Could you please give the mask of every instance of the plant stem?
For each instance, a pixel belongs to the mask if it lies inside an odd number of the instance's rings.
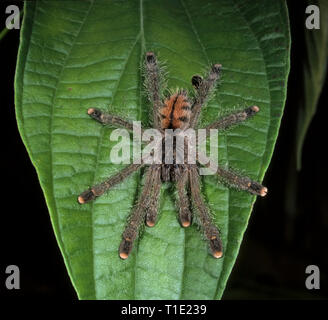
[[[0,41],[4,38],[7,33],[8,33],[9,29],[8,29],[5,27],[0,33]]]

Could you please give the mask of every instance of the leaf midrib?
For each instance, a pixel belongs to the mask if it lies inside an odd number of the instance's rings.
[[[184,2],[184,0],[180,0],[181,4],[185,11],[187,17],[191,26],[196,39],[202,49],[204,56],[207,61],[207,64],[210,66],[211,62],[207,54],[205,47],[202,42],[196,29],[196,27],[192,22],[192,20],[189,12]],[[230,207],[230,189],[227,189],[227,197],[228,201],[227,202],[227,207],[228,215],[229,217]],[[228,235],[229,229],[229,219],[227,219],[227,234],[226,238],[228,239]],[[216,287],[213,299],[215,299],[217,295],[218,285],[219,285],[219,281],[218,282],[217,287]],[[227,144],[228,143],[224,143],[225,147],[225,151],[227,155],[228,154],[227,145]],[[181,283],[182,283],[181,288],[183,288],[184,276],[184,272],[183,273]],[[181,300],[183,289],[181,289],[180,298]],[[184,249],[186,246],[186,240],[184,240]],[[185,258],[184,260],[184,269],[185,271],[186,266],[185,265]],[[222,272],[222,268],[220,274],[220,275],[219,279],[220,279]],[[226,248],[228,244],[228,240],[227,239],[226,246]],[[222,258],[224,262],[225,254]],[[227,163],[229,163],[228,156],[227,158]],[[226,142],[227,141],[226,137],[224,137],[225,141]]]

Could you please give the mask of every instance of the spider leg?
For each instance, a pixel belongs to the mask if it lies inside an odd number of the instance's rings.
[[[101,124],[106,125],[112,124],[112,125],[125,128],[128,130],[132,131],[133,129],[133,125],[130,121],[125,120],[118,116],[112,115],[99,109],[95,108],[89,108],[87,112],[89,116],[101,123]]]
[[[153,52],[147,52],[145,60],[145,71],[146,69],[145,78],[145,84],[147,88],[148,93],[150,102],[153,104],[153,116],[154,128],[160,128],[159,111],[163,104],[161,100],[160,93],[160,72],[156,57]]]
[[[182,174],[177,183],[178,199],[179,214],[179,218],[180,222],[183,227],[188,227],[191,225],[191,221],[192,215],[190,209],[190,205],[189,198],[187,195],[186,191],[186,187],[188,180],[188,172],[186,169]]]
[[[139,230],[140,226],[144,220],[145,214],[148,207],[150,203],[151,197],[150,197],[153,186],[155,174],[154,175],[154,170],[157,170],[152,168],[147,169],[144,186],[142,190],[141,195],[137,204],[134,208],[130,217],[127,225],[122,235],[122,240],[119,249],[119,254],[121,259],[127,259],[132,250],[134,241],[135,241],[138,235]]]
[[[240,175],[231,170],[227,170],[220,167],[218,167],[217,172],[217,174],[223,178],[228,184],[238,189],[244,190],[247,191],[252,194],[264,197],[267,193],[268,192],[267,188],[262,185],[261,184],[250,179],[249,177]]]
[[[190,121],[190,127],[195,128],[198,122],[199,117],[202,107],[206,101],[209,95],[214,88],[216,83],[220,76],[220,71],[222,66],[220,64],[216,64],[212,66],[212,67],[206,79],[204,79],[197,75],[192,77],[192,83],[196,91],[196,95],[192,107],[192,113]]]
[[[222,256],[223,252],[222,243],[220,237],[218,228],[214,224],[211,216],[208,209],[205,204],[202,197],[200,189],[200,185],[199,176],[197,169],[197,167],[193,165],[194,166],[190,166],[189,175],[190,188],[192,197],[196,208],[198,212],[199,220],[204,232],[205,238],[209,241],[210,247],[213,257],[218,258]]]
[[[214,129],[223,130],[228,128],[236,124],[238,124],[244,121],[245,121],[253,116],[259,111],[259,107],[255,106],[251,106],[241,111],[235,112],[216,121],[210,124],[206,127],[207,133],[208,134],[210,129]]]
[[[132,164],[126,167],[113,176],[110,177],[106,180],[101,183],[97,184],[83,192],[79,195],[78,200],[79,203],[82,204],[86,203],[95,199],[95,198],[100,196],[113,186],[121,182],[122,181],[134,172],[141,168],[144,164],[145,163],[140,163],[142,164]]]
[[[161,184],[161,165],[155,165],[157,166],[153,170],[154,177],[152,193],[151,192],[149,206],[146,211],[146,223],[148,227],[153,227],[155,224],[157,219],[158,211],[159,200],[160,194]]]

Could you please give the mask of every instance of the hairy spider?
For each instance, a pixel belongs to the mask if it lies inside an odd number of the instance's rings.
[[[191,203],[192,201],[201,227],[207,240],[213,257],[220,258],[223,254],[221,241],[218,228],[213,222],[211,215],[203,199],[201,192],[198,164],[190,164],[186,162],[169,164],[153,164],[147,165],[143,160],[140,164],[131,164],[113,176],[81,193],[77,200],[81,204],[91,201],[100,196],[113,186],[121,182],[131,174],[142,167],[148,165],[145,173],[145,183],[138,202],[133,209],[122,236],[122,240],[119,249],[119,256],[123,259],[128,258],[139,232],[139,228],[144,221],[148,227],[153,227],[157,221],[161,182],[171,181],[176,184],[177,194],[178,213],[180,222],[183,227],[190,227],[192,218]],[[195,91],[195,97],[190,102],[186,90],[179,90],[162,101],[160,91],[161,78],[159,65],[154,52],[147,52],[145,59],[145,84],[149,95],[149,99],[153,106],[153,126],[161,132],[163,138],[165,129],[178,129],[183,130],[196,127],[201,110],[214,88],[220,76],[221,64],[214,64],[204,79],[198,75],[193,76],[191,80]],[[233,171],[218,167],[216,174],[223,178],[227,183],[239,189],[244,190],[256,195],[265,196],[267,192],[267,188],[245,176],[240,175]],[[260,109],[256,106],[251,106],[241,111],[235,112],[216,121],[205,128],[222,130],[242,122],[256,114]],[[121,118],[107,113],[95,108],[89,108],[87,114],[104,125],[110,124],[132,130],[132,123]],[[161,142],[163,159],[165,155],[164,138]]]

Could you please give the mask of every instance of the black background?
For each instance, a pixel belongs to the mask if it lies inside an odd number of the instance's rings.
[[[328,102],[327,89],[323,90],[318,109],[307,134],[303,150],[302,169],[299,173],[295,171],[293,148],[295,143],[294,136],[299,97],[302,90],[302,68],[306,52],[304,38],[305,2],[301,1],[288,1],[290,14],[292,38],[291,66],[286,107],[272,161],[264,181],[270,192],[266,198],[257,200],[236,262],[223,297],[225,299],[328,299],[328,239],[327,162],[327,157],[325,151],[327,144],[326,126],[327,122],[324,112]],[[30,161],[17,129],[14,107],[14,78],[19,40],[19,30],[11,30],[0,43],[1,97],[1,143],[1,198],[2,202],[0,236],[1,245],[0,268],[0,297],[45,297],[70,300],[78,299],[69,278],[52,229],[48,212],[35,170]],[[305,267],[312,264],[317,265],[321,272],[321,290],[307,290],[305,286]],[[21,290],[7,290],[5,286],[5,268],[13,264],[19,266],[21,274]],[[22,8],[21,1],[0,1],[0,19],[3,29],[6,16],[5,9],[8,4],[17,4]],[[294,214],[285,209],[290,197],[296,199]],[[287,180],[297,181],[292,189],[286,189]]]

